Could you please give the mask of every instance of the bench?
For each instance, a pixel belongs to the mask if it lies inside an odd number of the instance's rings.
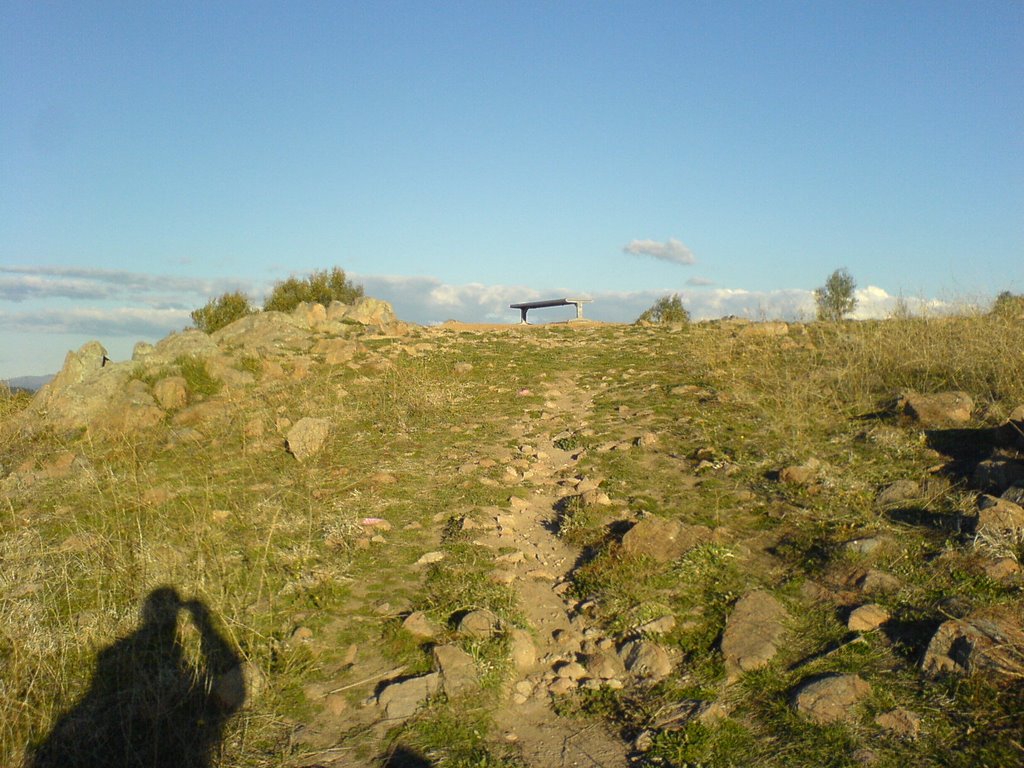
[[[592,301],[592,299],[564,298],[558,299],[538,301],[511,304],[509,308],[519,309],[521,313],[521,324],[527,324],[527,312],[531,309],[535,309],[559,306],[575,305],[576,309],[576,319],[583,319],[583,304]]]

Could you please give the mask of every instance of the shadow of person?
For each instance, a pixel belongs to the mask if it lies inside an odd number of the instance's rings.
[[[244,703],[245,692],[240,657],[214,627],[208,609],[198,599],[184,602],[172,587],[159,587],[145,599],[139,629],[100,652],[89,690],[71,710],[63,714],[27,763],[28,768],[208,768],[228,718]],[[199,652],[188,659],[178,631],[180,613],[189,615],[199,635]]]

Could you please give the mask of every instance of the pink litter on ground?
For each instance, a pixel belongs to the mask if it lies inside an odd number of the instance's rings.
[[[361,524],[365,526],[378,526],[383,524],[387,524],[387,521],[382,518],[376,517],[368,517],[362,519]]]
[[[525,388],[518,391],[518,395],[521,396],[527,396],[531,394],[530,390],[526,388]]]

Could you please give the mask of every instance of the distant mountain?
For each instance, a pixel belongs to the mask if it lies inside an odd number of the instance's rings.
[[[10,389],[15,390],[20,389],[35,392],[54,378],[54,374],[40,376],[26,376],[9,379],[4,382]]]

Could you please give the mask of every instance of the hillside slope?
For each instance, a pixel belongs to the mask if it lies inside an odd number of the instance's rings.
[[[379,302],[352,311],[314,306],[247,317],[209,337],[193,330],[138,349],[130,363],[105,363],[100,345],[86,345],[30,403],[2,411],[0,570],[0,764],[280,766],[826,766],[1009,766],[1023,761],[1024,380],[1019,321],[993,316],[809,326],[732,321],[673,328],[573,325],[481,329],[409,327]]]

